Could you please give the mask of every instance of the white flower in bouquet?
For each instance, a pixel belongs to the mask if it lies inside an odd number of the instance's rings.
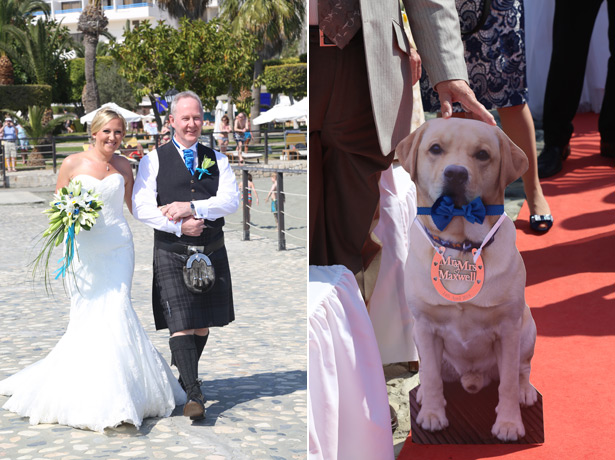
[[[99,195],[90,190],[83,190],[80,181],[71,180],[68,185],[54,194],[54,200],[50,202],[50,207],[43,212],[48,215],[49,226],[42,235],[43,249],[33,262],[33,273],[43,263],[45,286],[48,287],[49,279],[48,266],[52,251],[63,241],[65,242],[64,255],[60,260],[61,266],[55,271],[56,279],[60,276],[64,277],[71,265],[75,251],[74,240],[81,230],[90,230],[95,223],[103,204],[101,200],[97,199]]]

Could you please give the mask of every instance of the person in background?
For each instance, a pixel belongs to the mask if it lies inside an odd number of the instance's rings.
[[[7,172],[16,172],[17,143],[18,138],[17,135],[17,129],[14,124],[12,118],[6,117],[2,129],[3,133],[2,140],[2,144],[4,151]]]
[[[244,134],[244,154],[248,154],[248,146],[252,140],[251,127],[249,116],[248,118],[244,112],[244,116],[246,120],[246,130]]]
[[[271,197],[271,212],[273,213],[276,225],[277,228],[279,224],[278,212],[277,185],[277,173],[272,173],[271,177],[272,185],[268,194],[266,198],[267,203]]]
[[[589,0],[581,4],[564,0],[556,1],[553,23],[553,45],[544,98],[543,113],[544,147],[538,159],[539,178],[551,177],[562,170],[564,160],[570,155],[570,139],[574,130],[572,121],[577,111],[582,92],[587,60],[594,25],[603,0]],[[610,55],[608,59],[608,68],[598,126],[601,139],[600,148],[600,156],[615,160],[615,57],[615,0],[606,0],[609,20],[608,36]],[[574,65],[570,65],[570,56],[574,57]]]
[[[221,121],[219,137],[219,144],[221,153],[226,155],[229,143],[229,133],[231,132],[231,128],[229,118],[226,114],[222,116]]]
[[[253,200],[253,195],[258,206],[259,202],[258,194],[253,182],[252,174],[248,173],[247,193],[248,209],[248,214],[247,219],[250,223],[250,211],[252,206]]]
[[[238,161],[240,166],[244,164],[243,154],[242,156],[243,149],[246,139],[246,132],[248,129],[248,124],[245,113],[241,112],[242,113],[237,114],[235,119],[233,131],[234,130],[235,141],[237,145],[236,150],[239,159]]]
[[[168,143],[171,139],[171,126],[168,117],[167,117],[160,132],[161,140],[161,145]]]
[[[22,163],[24,166],[27,162],[27,155],[29,148],[29,142],[27,138],[27,135],[25,130],[21,124],[16,124],[17,130],[18,132],[19,146],[20,151],[21,149]]]

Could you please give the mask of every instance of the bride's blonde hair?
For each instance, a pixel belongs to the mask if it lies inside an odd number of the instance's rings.
[[[91,133],[95,134],[102,129],[103,126],[113,119],[118,119],[122,122],[123,130],[123,136],[126,132],[126,121],[124,117],[119,113],[112,109],[105,108],[98,111],[94,117],[91,124]]]

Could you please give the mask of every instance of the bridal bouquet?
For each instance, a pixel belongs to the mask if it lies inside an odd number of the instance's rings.
[[[71,264],[75,250],[74,241],[80,230],[90,230],[95,223],[103,204],[92,190],[87,191],[83,189],[80,181],[71,180],[68,185],[54,194],[54,200],[49,203],[51,207],[42,212],[48,215],[49,226],[42,235],[43,248],[33,263],[35,272],[41,261],[44,265],[45,279],[45,285],[48,286],[48,265],[53,249],[63,241],[65,242],[64,252],[63,256],[59,261],[62,265],[54,272],[56,280],[60,275],[64,277]]]

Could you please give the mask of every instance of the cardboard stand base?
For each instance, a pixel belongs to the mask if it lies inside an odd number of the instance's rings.
[[[513,442],[504,442],[493,436],[491,430],[496,418],[495,408],[498,402],[498,382],[493,382],[476,394],[467,393],[459,382],[444,382],[444,396],[447,402],[446,415],[450,425],[444,430],[432,432],[423,429],[415,422],[420,406],[415,399],[420,384],[410,392],[410,406],[412,442],[419,444],[501,444],[505,443],[520,444],[537,444],[544,443],[544,432],[542,395],[538,392],[538,400],[533,406],[521,408],[521,413],[526,433],[525,437]]]

